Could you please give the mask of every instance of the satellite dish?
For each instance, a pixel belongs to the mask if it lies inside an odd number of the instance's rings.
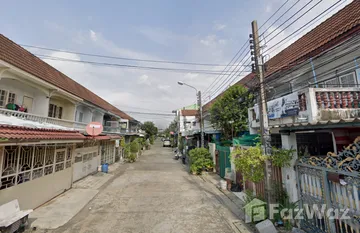
[[[86,130],[87,134],[88,134],[92,136],[96,136],[103,132],[103,127],[101,123],[97,122],[91,122],[86,126]]]

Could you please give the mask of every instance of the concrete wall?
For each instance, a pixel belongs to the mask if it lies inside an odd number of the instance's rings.
[[[90,108],[86,106],[82,105],[78,105],[76,108],[76,112],[75,121],[80,122],[80,113],[83,113],[83,118],[81,122],[88,123],[90,123],[92,119],[92,113]]]
[[[210,143],[208,144],[209,146],[209,151],[212,157],[214,166],[213,170],[214,172],[216,171],[215,167],[216,163],[216,157],[215,153],[216,149],[216,144],[214,143]]]
[[[289,149],[291,148],[296,150],[296,151],[293,155],[293,158],[291,162],[291,166],[289,167],[283,167],[282,170],[282,179],[288,194],[291,202],[294,202],[298,200],[298,196],[296,173],[294,167],[296,161],[298,157],[297,152],[297,148],[296,135],[295,133],[290,133],[290,135],[281,135],[282,145],[283,149]]]
[[[91,118],[94,118],[94,121],[102,123],[103,121],[104,114],[97,111],[93,111],[93,117]]]
[[[2,89],[16,94],[16,97],[15,104],[22,105],[23,103],[24,96],[29,97],[33,99],[33,103],[31,109],[29,106],[28,108],[28,112],[34,114],[43,116],[47,116],[48,110],[48,106],[49,100],[44,92],[40,90],[14,79],[2,78],[0,81],[0,89]]]
[[[0,205],[6,203],[17,198],[20,204],[20,209],[33,209],[48,201],[71,187],[72,168],[71,167],[64,170],[47,175],[37,179],[14,186],[0,191]]]
[[[59,98],[60,97],[52,97],[51,96],[49,104],[54,104],[58,106],[63,108],[62,113],[62,119],[73,121],[75,121],[74,117],[75,115],[75,104],[74,104],[67,100]]]
[[[96,153],[96,156],[92,157],[92,159],[84,162],[85,161],[78,162],[73,164],[73,182],[74,182],[88,175],[97,171],[98,167],[100,164],[100,157],[98,152],[99,150],[99,145],[96,145],[98,146],[79,148],[77,148],[74,153],[75,155],[73,156],[77,157],[81,156],[83,160],[84,158],[83,154],[84,155],[90,153]]]

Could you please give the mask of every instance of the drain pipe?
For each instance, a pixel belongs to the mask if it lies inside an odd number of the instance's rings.
[[[316,79],[316,74],[313,62],[312,58],[310,58],[310,62],[312,67],[312,71],[314,79],[314,83],[316,84],[316,88],[318,88],[317,77]]]

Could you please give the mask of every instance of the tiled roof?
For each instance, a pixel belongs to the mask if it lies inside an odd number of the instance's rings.
[[[85,136],[80,133],[76,131],[57,130],[53,129],[36,128],[32,128],[20,126],[4,125],[0,125],[0,142],[3,140],[82,140],[86,138]]]
[[[121,139],[123,138],[119,135],[102,135],[94,136],[86,135],[86,139],[93,140],[93,139],[98,140],[104,140],[117,139]]]
[[[268,76],[279,70],[283,67],[287,67],[291,64],[300,62],[308,59],[328,49],[323,47],[328,44],[332,47],[341,42],[357,30],[359,30],[360,20],[360,0],[355,0],[328,19],[316,27],[279,53],[267,62],[269,71],[265,74]]]
[[[83,86],[73,80],[31,53],[6,37],[0,33],[0,59],[43,80],[50,83],[79,97],[112,113],[121,117],[125,119],[132,119],[130,116],[115,107]]]
[[[199,111],[197,110],[188,110],[184,109],[186,110],[181,110],[181,116],[195,116],[199,115]]]
[[[276,55],[267,62],[268,67],[268,71],[265,75],[265,78],[281,70],[288,69],[292,66],[302,62],[305,60],[315,56],[330,48],[335,46],[348,38],[356,32],[360,30],[360,0],[356,0],[346,6],[338,12],[303,36],[299,39]],[[250,73],[234,85],[243,85],[246,87],[252,87],[257,80],[254,80],[255,74]],[[203,106],[203,111],[207,111],[215,101],[218,98],[223,94],[221,94]]]

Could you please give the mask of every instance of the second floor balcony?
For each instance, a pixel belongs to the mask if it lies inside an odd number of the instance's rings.
[[[360,87],[329,87],[327,88],[308,88],[301,91],[284,96],[267,102],[268,114],[268,122],[270,127],[283,127],[313,125],[317,125],[343,123],[358,121],[360,118]],[[258,105],[253,106],[255,107],[249,109],[249,120],[251,128],[260,128]]]

